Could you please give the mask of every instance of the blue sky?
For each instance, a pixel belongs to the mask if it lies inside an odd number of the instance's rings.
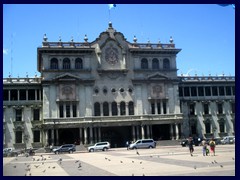
[[[134,4],[117,4],[116,7],[111,9],[109,14],[109,8],[107,4],[101,4],[89,5],[85,4],[73,5],[75,4],[53,5],[35,4],[31,5],[23,4],[16,5],[12,4],[3,5],[3,77],[8,77],[9,73],[14,77],[26,77],[27,73],[29,77],[33,77],[35,74],[40,75],[37,69],[37,47],[42,45],[43,36],[46,32],[49,41],[58,41],[60,35],[63,42],[69,42],[73,36],[75,42],[82,42],[86,33],[89,41],[94,41],[100,34],[108,28],[108,22],[111,21],[114,27],[118,32],[122,32],[128,41],[132,42],[135,34],[139,43],[147,43],[148,39],[151,43],[156,43],[160,40],[163,43],[168,43],[170,36],[172,36],[176,47],[183,50],[177,55],[177,60],[178,74],[199,75],[220,75],[224,73],[226,75],[235,75],[235,10],[230,6],[223,7],[215,4],[180,4],[176,5],[172,4],[146,4],[142,5]]]

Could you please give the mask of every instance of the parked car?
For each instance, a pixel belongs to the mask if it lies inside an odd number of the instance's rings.
[[[183,148],[184,147],[188,146],[188,139],[182,139],[180,143],[180,146],[181,144]]]
[[[52,149],[54,150],[52,151],[56,154],[64,152],[72,153],[76,151],[75,145],[73,144],[66,144],[61,146],[57,148]]]
[[[152,139],[140,139],[135,142],[129,145],[129,149],[135,149],[146,148],[151,148],[149,149],[157,147],[156,146],[156,142]]]
[[[234,144],[235,142],[235,136],[227,136],[223,137],[223,139],[221,141],[222,144]]]
[[[99,151],[100,150],[105,151],[109,149],[110,149],[110,143],[108,142],[99,142],[95,144],[96,145],[90,146],[88,147],[88,151],[90,152]]]
[[[20,151],[18,151],[13,148],[4,148],[3,151],[3,157],[15,157],[19,155],[20,153]]]

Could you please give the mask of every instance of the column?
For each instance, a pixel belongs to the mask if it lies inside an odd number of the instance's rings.
[[[100,143],[101,140],[101,127],[98,127],[98,139]]]
[[[177,122],[175,125],[176,139],[177,141],[179,138],[179,128]]]
[[[147,133],[146,138],[150,139],[148,138],[150,138],[149,129],[149,125],[146,125],[146,135]]]
[[[110,101],[109,106],[109,116],[112,116],[112,106]]]
[[[51,129],[51,140],[52,138],[51,144],[55,145],[54,134],[54,129]]]
[[[155,114],[159,114],[158,113],[157,100],[154,101],[155,110]]]
[[[20,93],[18,89],[17,91],[17,98],[18,102],[20,98]]]
[[[136,126],[137,135],[137,139],[139,139],[139,126]]]
[[[79,134],[80,144],[82,143],[83,144],[82,129],[80,126],[79,130]]]
[[[90,133],[90,143],[93,144],[93,127],[89,127]]]
[[[48,130],[44,130],[44,133],[45,137],[43,137],[45,140],[44,144],[48,146],[51,144],[48,144]]]
[[[163,109],[163,100],[160,101],[161,109],[161,114],[165,114],[162,112],[164,112]]]
[[[100,103],[100,116],[103,116],[103,103]]]
[[[170,137],[172,141],[174,139],[173,134],[173,124],[170,124]]]
[[[63,117],[66,118],[66,104],[63,104]]]
[[[26,89],[26,100],[28,100],[28,89]],[[35,91],[36,91],[36,90],[35,89]]]
[[[141,125],[141,136],[143,140],[145,138],[144,129],[144,125]]]
[[[136,126],[132,125],[132,140],[135,141],[136,141],[135,134],[135,127]]]
[[[37,91],[39,90],[35,90],[35,101],[37,101]],[[28,96],[28,93],[27,94]],[[28,98],[27,97],[27,99],[28,99]]]
[[[56,144],[59,145],[59,136],[58,129],[56,129]]]
[[[8,101],[10,101],[11,97],[11,90],[8,90]]]
[[[126,111],[126,115],[129,115],[129,109],[127,101],[126,103],[125,106],[126,104],[125,109]]]
[[[84,144],[87,144],[87,127],[84,127]]]
[[[117,103],[117,115],[120,116],[120,103]]]

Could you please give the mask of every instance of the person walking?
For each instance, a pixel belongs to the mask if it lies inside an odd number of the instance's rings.
[[[210,149],[210,154],[213,156],[215,156],[215,150],[216,144],[214,140],[214,138],[212,138],[209,143]]]
[[[189,137],[188,141],[189,151],[190,151],[190,155],[193,156],[194,148],[193,147],[194,143],[192,137]]]
[[[129,141],[126,141],[126,145],[128,151],[129,149]]]
[[[203,139],[202,142],[202,148],[203,156],[207,156],[207,144],[205,139]]]

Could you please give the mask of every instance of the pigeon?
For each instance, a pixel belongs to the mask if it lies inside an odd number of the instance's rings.
[[[134,174],[131,175],[134,176]]]
[[[78,163],[79,161],[80,160],[76,160],[75,163]]]
[[[12,166],[15,168],[16,168],[16,165]]]
[[[232,157],[232,161],[233,160],[236,158]]]
[[[111,161],[109,158],[108,161]]]
[[[139,163],[142,164],[142,161]]]
[[[120,163],[123,163],[123,161],[120,161]]]
[[[223,168],[223,165],[220,165],[221,168]]]
[[[81,168],[82,166],[80,161],[78,168]]]
[[[54,169],[55,169],[55,166],[51,167]]]
[[[134,163],[134,161],[131,162]]]
[[[195,169],[198,167],[194,166],[194,170]]]
[[[212,163],[213,164],[214,164],[213,160]]]
[[[214,160],[215,163],[218,163],[216,162],[218,161]]]
[[[40,166],[38,165],[33,165],[37,168]]]
[[[61,156],[58,161],[62,161],[62,160]]]
[[[46,169],[41,172],[45,173]]]
[[[144,176],[145,176],[144,172],[143,175]]]
[[[138,151],[135,152],[137,153],[135,154],[140,155]]]
[[[152,158],[152,155],[149,156]]]

